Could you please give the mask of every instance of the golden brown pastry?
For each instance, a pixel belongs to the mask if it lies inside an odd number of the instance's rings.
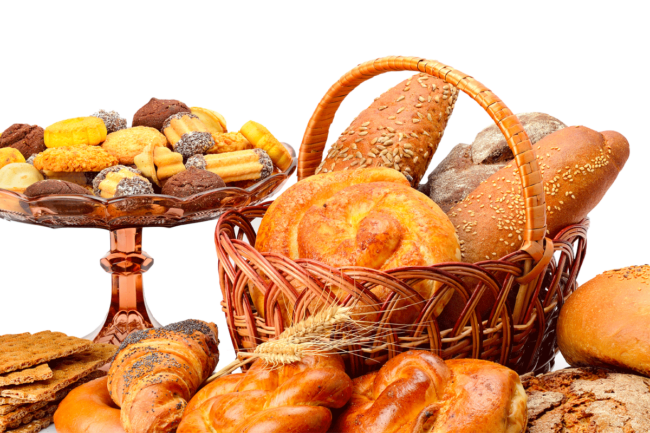
[[[196,155],[189,158],[185,167],[195,167],[199,169],[207,170],[220,176],[225,183],[237,182],[238,181],[263,179],[271,175],[273,171],[273,163],[268,154],[264,151],[260,149],[251,149],[220,154],[202,155]]]
[[[109,370],[108,379],[108,389],[112,399],[121,409],[120,418],[126,433],[172,432],[178,425],[187,403],[202,383],[213,371],[219,360],[217,330],[215,324],[194,320],[187,320],[156,329],[147,329],[130,334],[120,347]]]
[[[253,147],[247,139],[239,132],[233,132],[229,133],[212,133],[212,136],[216,144],[205,153],[214,154],[238,151],[243,150],[252,149]]]
[[[0,168],[0,188],[22,193],[26,188],[35,183],[44,179],[41,173],[31,165],[26,163],[12,163]]]
[[[400,171],[417,185],[424,174],[438,146],[459,93],[455,87],[427,74],[420,73],[402,82],[377,98],[366,110],[362,111],[332,146],[315,173],[321,173],[367,167],[389,167]]]
[[[352,382],[345,372],[344,363],[338,354],[328,356],[306,356],[302,361],[273,369],[268,368],[261,360],[256,361],[246,373],[225,376],[209,384],[196,394],[188,405],[177,433],[236,433],[247,432],[282,433],[286,432],[305,433],[326,433],[332,421],[331,409],[341,408],[349,399],[352,391]]]
[[[217,133],[227,133],[227,127],[225,118],[222,115],[215,111],[204,108],[198,107],[191,107],[191,113],[197,115],[199,118],[213,135]]]
[[[335,421],[332,431],[339,433],[420,433],[428,432],[452,433],[523,433],[526,428],[527,415],[526,408],[526,394],[516,373],[506,367],[487,361],[471,359],[456,359],[445,362],[435,355],[425,351],[409,351],[389,360],[380,370],[358,378],[354,380],[354,391],[349,402]]]
[[[277,140],[270,132],[269,130],[259,123],[253,121],[249,121],[240,128],[240,133],[256,148],[261,149],[268,153],[275,165],[284,171],[288,169],[292,162],[291,155],[284,145]]]
[[[119,130],[108,135],[105,142],[102,145],[103,148],[117,158],[120,164],[127,165],[133,165],[135,157],[142,152],[147,145],[160,146],[167,146],[167,138],[157,130],[153,128],[142,126]]]
[[[153,157],[157,175],[159,181],[163,181],[185,170],[185,166],[183,163],[183,155],[172,151],[164,147],[155,147]]]
[[[177,142],[181,139],[184,134],[191,132],[210,132],[197,115],[190,113],[185,113],[181,112],[171,116],[163,123],[163,132],[172,146],[175,146]]]
[[[559,347],[567,362],[573,366],[593,366],[631,371],[650,377],[650,266],[644,265],[608,271],[599,275],[578,288],[568,299],[561,309],[557,327]]]
[[[89,117],[81,117],[60,121],[47,127],[44,132],[44,140],[45,146],[49,148],[73,146],[94,146],[98,145],[106,139],[107,131],[105,124],[102,120],[96,117],[91,116]]]
[[[128,167],[120,166],[115,166],[101,172],[93,182],[96,187],[96,195],[105,198],[109,198],[125,196],[148,194],[154,194],[151,183],[136,171]]]
[[[34,167],[40,170],[47,170],[55,172],[98,172],[104,169],[118,164],[118,159],[102,148],[94,146],[71,146],[69,147],[60,147],[48,149],[37,155],[34,161]],[[100,119],[93,118],[100,122],[103,123]]]
[[[349,172],[337,172],[313,176],[294,185],[276,200],[264,216],[258,232],[256,247],[259,251],[280,253],[294,260],[300,258],[317,260],[333,267],[358,266],[387,270],[405,266],[424,266],[460,259],[460,249],[454,229],[446,216],[433,201],[408,185],[403,176],[394,170],[384,169],[368,169]],[[393,323],[411,323],[422,308],[422,303],[403,298],[391,317]],[[431,298],[439,286],[431,281],[423,281],[413,287],[424,300]],[[264,294],[256,286],[251,288],[251,295],[257,309],[264,314]],[[383,302],[391,292],[379,285],[371,290]],[[439,314],[446,303],[444,299],[435,315]],[[384,174],[387,182],[369,180],[380,180]]]

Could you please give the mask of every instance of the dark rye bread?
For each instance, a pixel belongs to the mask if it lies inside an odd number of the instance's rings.
[[[616,178],[629,156],[629,144],[621,134],[612,131],[598,132],[582,126],[564,128],[546,137],[533,146],[541,172],[547,208],[547,236],[552,238],[561,230],[569,225],[580,222],[597,205]],[[457,231],[461,247],[462,261],[472,263],[487,260],[497,260],[510,253],[517,251],[522,244],[526,220],[520,177],[514,162],[510,163],[491,176],[461,202],[447,213]],[[464,305],[459,296],[455,295],[442,314],[449,318],[457,318]],[[476,309],[484,318],[494,304],[494,298],[490,292],[485,292]]]
[[[421,185],[421,192],[426,194],[446,212],[461,201],[484,181],[503,167],[514,158],[512,153],[502,132],[494,124],[479,132],[472,144],[459,144],[455,146],[446,158],[430,173],[426,184]],[[533,112],[516,114],[533,145],[544,137],[567,126],[559,120],[547,114]]]
[[[406,175],[415,186],[423,176],[438,146],[458,96],[458,92],[455,87],[427,74],[419,73],[385,92],[357,117],[332,146],[317,170],[315,174],[352,169],[370,167],[383,167],[394,168]]]
[[[616,373],[594,368],[577,368],[558,371],[535,377],[528,375],[523,376],[521,380],[528,396],[528,433],[650,433],[650,379],[635,375]]]

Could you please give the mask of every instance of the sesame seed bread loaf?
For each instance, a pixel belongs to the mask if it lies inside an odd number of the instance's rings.
[[[397,169],[411,179],[415,186],[423,176],[436,150],[458,97],[458,92],[455,87],[427,74],[420,73],[406,80],[384,93],[357,117],[332,146],[325,158],[316,171],[316,174],[365,167],[385,167]]]
[[[598,132],[582,126],[564,128],[545,137],[533,146],[541,174],[547,208],[546,214],[547,236],[552,237],[567,226],[580,222],[597,205],[616,178],[629,156],[629,144],[621,134],[612,131]],[[519,249],[522,244],[526,221],[526,212],[519,173],[513,160],[508,165],[492,175],[462,201],[447,213],[458,233],[461,245],[462,261],[472,263],[487,260],[497,260]],[[465,305],[456,294],[442,316],[456,317]],[[489,312],[495,302],[493,296],[487,291],[479,302],[477,309],[483,316]]]
[[[559,347],[568,363],[574,366],[594,366],[632,371],[650,377],[650,266],[644,265],[609,271],[597,276],[580,287],[567,300],[560,312],[557,329]]]

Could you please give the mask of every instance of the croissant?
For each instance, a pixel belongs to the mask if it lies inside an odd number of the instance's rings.
[[[329,429],[332,419],[331,409],[337,409],[343,407],[352,394],[352,381],[345,372],[342,358],[336,354],[324,356],[305,356],[301,361],[274,369],[268,368],[262,360],[256,361],[246,373],[236,374],[223,377],[209,384],[196,394],[187,407],[177,433],[238,433],[242,432],[285,433],[325,433]]]
[[[337,418],[331,432],[342,433],[411,433],[438,432],[471,433],[475,432],[504,433],[524,433],[527,421],[527,407],[526,394],[517,373],[505,367],[488,361],[471,359],[455,359],[446,362],[432,353],[423,351],[407,351],[390,360],[378,371],[355,379],[352,397]]]
[[[108,390],[112,399],[121,409],[120,418],[126,433],[160,433],[171,432],[178,426],[187,403],[199,387],[213,371],[219,361],[218,342],[216,325],[196,320],[188,320],[169,325],[159,329],[147,329],[133,333],[123,342],[116,354],[108,374]]]

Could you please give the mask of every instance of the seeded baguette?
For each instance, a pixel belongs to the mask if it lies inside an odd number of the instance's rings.
[[[547,136],[533,146],[542,177],[546,203],[547,236],[551,238],[567,226],[580,222],[600,201],[614,181],[629,157],[629,144],[621,134],[612,131],[598,132],[582,126],[563,128]],[[514,161],[510,161],[506,166],[491,176],[447,213],[456,229],[460,240],[462,261],[472,263],[487,260],[497,260],[508,254],[516,251],[522,244],[526,221],[526,214],[519,173]],[[457,317],[464,303],[455,295],[443,314],[448,317]],[[486,292],[479,303],[478,310],[484,315],[493,305],[494,299]]]
[[[423,176],[437,148],[458,96],[458,92],[455,87],[427,74],[420,73],[406,80],[384,93],[357,117],[332,146],[325,158],[316,171],[316,174],[344,170],[369,167],[386,167],[396,169],[411,178],[414,185],[418,183]]]

